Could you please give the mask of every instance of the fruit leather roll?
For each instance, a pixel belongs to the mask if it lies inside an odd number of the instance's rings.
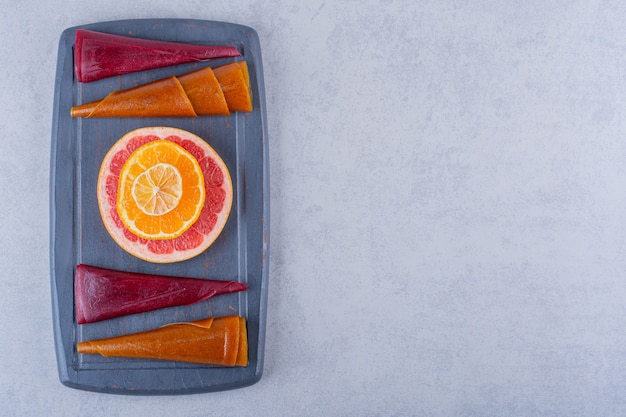
[[[78,29],[75,36],[74,57],[75,70],[78,81],[85,83],[119,75],[163,67],[218,58],[240,56],[239,51],[233,46],[222,46],[187,44],[183,43],[153,40],[104,33],[82,29]]]
[[[168,324],[156,329],[138,333],[97,340],[90,340],[77,343],[77,351],[81,354],[99,354],[106,357],[117,357],[173,361],[222,366],[247,366],[248,360],[248,344],[245,318],[238,316],[228,316],[219,318],[211,318],[190,322]]]
[[[76,315],[77,324],[89,323],[122,316],[150,311],[157,309],[196,303],[218,295],[242,291],[247,289],[247,285],[234,281],[209,280],[205,279],[173,277],[126,272],[113,270],[81,264],[77,266],[74,284]]]
[[[127,89],[112,92],[100,100],[72,107],[70,113],[72,117],[94,118],[99,117],[190,117],[214,115],[227,115],[234,111],[252,112],[252,102],[248,67],[244,60],[213,69],[208,67],[178,76],[172,76]]]

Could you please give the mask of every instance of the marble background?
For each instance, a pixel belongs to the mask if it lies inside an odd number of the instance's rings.
[[[626,5],[620,1],[322,1],[254,0],[237,2],[171,1],[35,1],[7,2],[1,7],[0,148],[0,302],[0,400],[3,416],[435,416],[622,416],[626,414],[626,65]],[[68,27],[100,21],[154,17],[189,18],[235,22],[255,27],[261,39],[266,81],[271,173],[271,237],[269,309],[264,378],[254,386],[234,391],[187,396],[135,397],[88,393],[64,387],[58,381],[52,332],[49,275],[49,151],[57,46],[60,33]]]

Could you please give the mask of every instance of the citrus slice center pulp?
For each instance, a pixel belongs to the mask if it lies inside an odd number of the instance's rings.
[[[178,205],[182,196],[182,177],[178,169],[174,165],[163,163],[158,163],[136,177],[133,183],[132,190],[132,195],[134,200],[137,205],[145,214],[150,215],[157,216],[165,214],[175,209]]]

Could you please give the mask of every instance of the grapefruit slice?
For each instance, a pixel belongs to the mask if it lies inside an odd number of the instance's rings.
[[[99,173],[97,187],[97,198],[101,217],[105,227],[115,242],[127,252],[141,259],[155,263],[169,263],[182,261],[198,255],[204,251],[218,238],[228,219],[233,201],[233,189],[230,174],[226,165],[217,152],[201,138],[190,132],[181,129],[169,127],[143,127],[127,133],[115,143],[104,157]],[[181,146],[196,159],[203,175],[205,198],[199,217],[184,233],[177,237],[169,239],[146,239],[131,232],[121,219],[117,209],[118,194],[120,186],[120,176],[123,166],[134,151],[144,145],[157,140],[166,140]]]

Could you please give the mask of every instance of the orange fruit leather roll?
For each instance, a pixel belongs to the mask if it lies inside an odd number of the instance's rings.
[[[97,340],[86,341],[77,343],[77,351],[81,354],[98,354],[108,357],[118,357],[163,360],[232,367],[237,366],[246,366],[248,362],[248,345],[245,318],[237,316],[228,316],[220,318],[210,318],[192,322],[176,323],[166,325],[156,329],[138,333]]]
[[[109,94],[101,100],[73,107],[70,113],[72,117],[176,117],[192,117],[196,116],[193,106],[179,81],[176,77],[170,77],[125,90],[116,91]]]
[[[179,80],[193,107],[195,112],[199,115],[226,115],[231,114],[223,92],[212,68],[205,68],[178,77]]]
[[[245,367],[248,363],[248,342],[246,324],[245,318],[239,316],[239,329],[240,333],[239,340],[238,352],[236,361],[235,365]]]
[[[225,65],[214,69],[208,67],[175,77],[173,76],[128,89],[112,92],[101,100],[72,107],[69,114],[73,117],[97,118],[108,117],[190,117],[214,115],[227,115],[235,111],[252,112],[251,94],[247,64],[243,61]]]
[[[231,111],[243,111],[247,112],[252,111],[252,105],[250,89],[248,68],[246,62],[235,62],[214,69],[215,75],[220,85],[226,99],[228,106]]]

